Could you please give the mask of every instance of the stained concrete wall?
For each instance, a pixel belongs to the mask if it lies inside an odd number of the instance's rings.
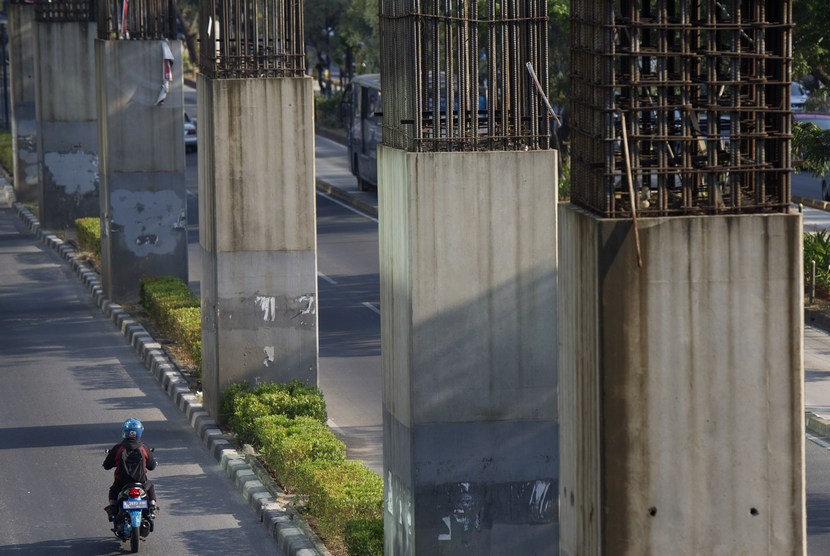
[[[39,178],[39,219],[45,227],[55,229],[74,226],[75,218],[99,215],[99,194],[96,89],[94,45],[96,27],[94,22],[36,22],[35,59],[36,134]]]
[[[198,76],[199,113],[199,225],[203,266],[202,299],[203,362],[202,366],[205,406],[216,417],[220,392],[231,383],[246,380],[252,384],[299,379],[312,385],[317,383],[318,353],[313,97],[311,78],[291,79],[210,79]]]
[[[554,152],[412,153],[381,147],[379,151],[379,190],[382,357],[384,377],[384,407],[385,555],[421,554],[534,555],[556,554],[558,469],[556,377],[556,168]]]
[[[16,200],[23,202],[38,201],[38,171],[37,160],[34,59],[35,49],[35,4],[15,3],[7,5],[8,13],[11,121],[12,133],[14,185]]]
[[[600,219],[568,204],[560,207],[559,344],[561,444],[561,549],[566,555],[721,554],[781,555],[805,553],[805,519],[802,350],[801,220],[798,214],[655,218],[638,220],[644,266],[638,269],[631,221]]]
[[[144,276],[175,276],[188,282],[185,160],[183,137],[182,45],[180,41],[168,41],[174,55],[173,78],[163,105],[156,105],[162,83],[162,42],[146,40],[134,41],[95,39],[97,90],[100,189],[102,226],[102,274],[104,290],[109,298],[119,303],[136,303],[139,298],[140,279]]]

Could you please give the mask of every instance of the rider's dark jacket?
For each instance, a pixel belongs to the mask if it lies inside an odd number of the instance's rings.
[[[145,466],[147,470],[153,470],[156,466],[156,461],[151,451],[145,447],[140,440],[132,439],[126,439],[111,448],[108,453],[103,463],[103,467],[107,470],[115,468],[114,477],[114,482],[111,488],[111,493],[116,492],[126,484],[132,482],[130,479],[125,479],[121,477],[120,460],[121,454],[125,452],[127,448],[137,448],[142,449],[145,457]],[[149,491],[152,487],[152,483],[147,479],[146,472],[140,482],[145,483],[145,490]]]

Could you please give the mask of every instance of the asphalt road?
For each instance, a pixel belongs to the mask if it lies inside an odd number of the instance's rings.
[[[48,555],[52,554],[99,555],[124,553],[120,543],[109,530],[103,509],[113,475],[100,467],[107,449],[120,439],[120,422],[132,415],[145,421],[145,442],[154,447],[160,466],[151,473],[162,510],[155,531],[141,547],[143,554],[172,555],[281,554],[239,492],[218,466],[189,424],[108,319],[104,317],[71,269],[52,249],[43,246],[27,233],[11,210],[3,208],[0,217],[0,415],[0,554]]]

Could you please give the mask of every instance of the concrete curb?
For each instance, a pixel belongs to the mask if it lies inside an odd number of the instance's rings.
[[[270,478],[249,447],[242,454],[235,449],[189,388],[186,380],[153,337],[119,305],[113,303],[105,297],[98,275],[80,260],[72,247],[47,230],[43,230],[34,215],[20,203],[13,203],[13,208],[20,219],[39,241],[55,250],[69,264],[86,287],[103,313],[124,336],[148,369],[187,419],[200,438],[251,507],[259,516],[261,522],[286,556],[332,556],[300,516],[288,506],[290,500]]]
[[[807,431],[818,437],[822,438],[826,440],[830,440],[830,420],[824,418],[810,411],[805,411],[805,417],[806,427]]]
[[[378,218],[378,208],[367,202],[357,198],[342,189],[335,187],[319,179],[316,182],[316,189],[345,203],[375,218]]]

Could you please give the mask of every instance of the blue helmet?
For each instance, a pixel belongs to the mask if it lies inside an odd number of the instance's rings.
[[[140,439],[143,433],[144,427],[140,420],[134,418],[130,418],[122,423],[122,437],[125,439]]]

